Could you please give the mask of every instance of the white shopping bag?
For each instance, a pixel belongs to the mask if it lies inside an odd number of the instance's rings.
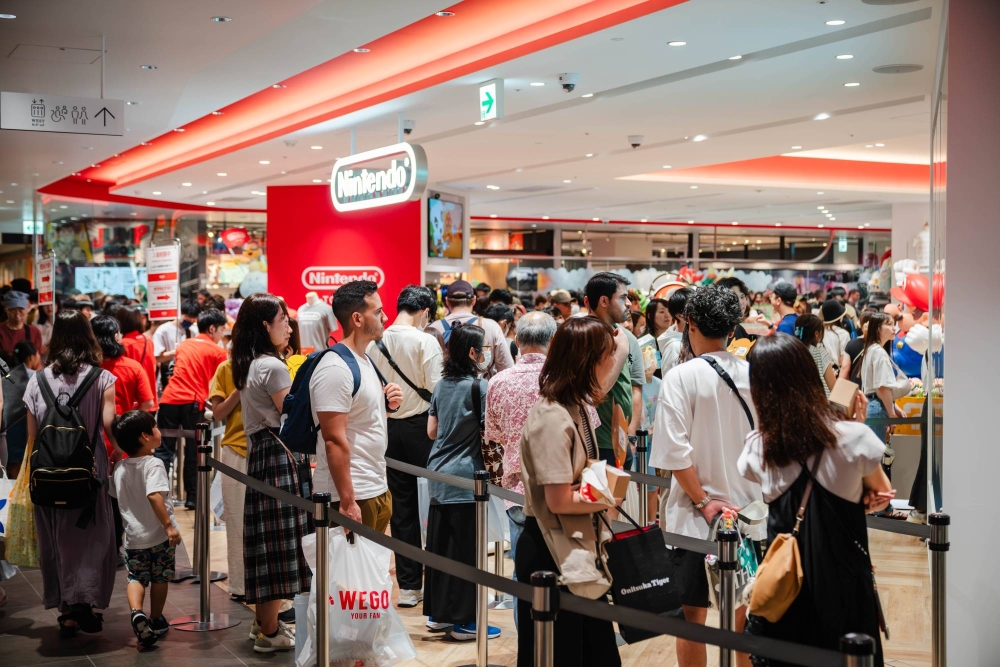
[[[488,542],[500,542],[509,541],[509,522],[506,512],[506,508],[503,500],[496,496],[490,496],[490,502],[488,506]]]
[[[224,524],[224,504],[222,492],[222,474],[217,472],[214,477],[213,481],[210,488],[210,504],[219,524]]]
[[[15,480],[9,479],[4,468],[0,465],[0,539],[6,539],[6,528],[8,521],[10,501],[9,497],[15,484]],[[0,579],[4,578],[0,575]]]
[[[368,660],[382,667],[387,667],[417,657],[416,650],[391,603],[393,583],[389,573],[391,551],[356,535],[352,545],[348,542],[343,528],[330,528],[329,590],[321,593],[328,597],[330,661]],[[297,628],[296,637],[304,639],[301,651],[296,658],[296,667],[310,667],[316,664],[316,584],[310,591],[308,621]],[[315,534],[303,537],[302,546],[304,557],[315,575],[316,551]]]

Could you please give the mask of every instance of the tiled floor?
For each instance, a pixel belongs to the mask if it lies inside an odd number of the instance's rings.
[[[253,618],[253,610],[232,602],[222,588],[212,585],[212,609],[241,620],[240,624],[230,629],[203,633],[183,632],[173,628],[150,650],[139,652],[131,629],[125,595],[125,569],[120,568],[111,605],[104,613],[104,631],[91,635],[79,633],[75,639],[63,639],[59,637],[55,610],[43,610],[40,599],[41,579],[38,570],[23,570],[15,579],[2,582],[9,598],[7,605],[0,609],[0,664],[16,667],[39,665],[58,665],[107,667],[179,665],[196,665],[200,667],[215,667],[263,664],[276,666],[293,664],[292,652],[268,655],[254,653],[248,634]],[[165,614],[168,620],[199,611],[199,593],[197,585],[184,582],[170,586]],[[187,556],[179,549],[177,560],[187,562]]]

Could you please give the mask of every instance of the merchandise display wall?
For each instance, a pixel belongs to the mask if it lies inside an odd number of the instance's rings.
[[[385,312],[391,321],[395,316],[395,297],[406,285],[421,283],[421,214],[422,200],[343,213],[337,212],[332,205],[329,185],[269,187],[267,227],[269,270],[268,291],[283,297],[289,306],[296,307],[303,303],[307,292],[314,291],[329,303],[337,286],[354,279],[371,279],[379,283]]]

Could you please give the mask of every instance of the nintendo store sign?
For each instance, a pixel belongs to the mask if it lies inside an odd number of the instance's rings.
[[[302,273],[301,278],[303,286],[309,290],[319,291],[323,290],[334,291],[343,285],[353,281],[364,280],[375,282],[381,288],[385,281],[385,273],[381,268],[373,266],[313,266],[305,269]]]
[[[334,207],[338,212],[345,212],[366,209],[419,199],[423,193],[427,183],[427,159],[422,147],[405,143],[398,144],[361,153],[337,160],[334,165],[331,180],[331,194]]]

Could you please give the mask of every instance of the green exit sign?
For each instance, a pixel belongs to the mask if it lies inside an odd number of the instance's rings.
[[[503,117],[503,98],[504,88],[503,79],[493,79],[479,85],[479,102],[480,122],[498,119]]]
[[[838,250],[841,252],[847,252],[848,248],[848,243],[846,237],[841,237],[838,242]]]

